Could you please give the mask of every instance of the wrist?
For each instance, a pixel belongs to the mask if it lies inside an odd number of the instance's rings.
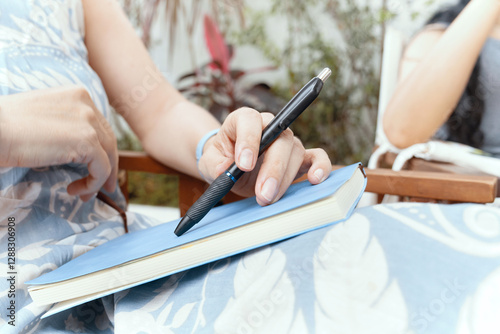
[[[217,135],[220,129],[216,129],[209,132],[203,136],[200,140],[197,145],[196,152],[196,159],[197,169],[203,179],[205,179],[205,178],[199,167],[199,162],[203,154],[205,148],[209,142],[210,141]]]

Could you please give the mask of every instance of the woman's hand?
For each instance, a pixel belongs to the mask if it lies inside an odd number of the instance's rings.
[[[196,164],[195,152],[197,143],[205,133],[221,126],[209,112],[189,102],[176,90],[157,74],[158,70],[120,8],[118,2],[111,0],[88,0],[83,2],[85,14],[85,42],[89,52],[89,62],[102,80],[110,101],[123,116],[140,140],[146,152],[160,162],[194,177],[199,176]],[[309,180],[313,183],[317,183],[327,177],[331,169],[330,162],[325,152],[321,150],[305,150],[299,140],[295,138],[290,130],[281,135],[257,162],[257,158],[262,129],[271,120],[271,115],[262,115],[251,109],[242,109],[232,113],[222,127],[221,132],[206,143],[203,157],[199,163],[199,169],[208,181],[215,178],[235,161],[242,170],[250,172],[243,176],[233,188],[236,193],[246,196],[257,195],[258,202],[264,205],[276,201],[284,192],[296,176],[307,172]],[[141,101],[128,104],[120,103],[139,87],[148,92]]]
[[[231,113],[223,124],[219,133],[208,141],[205,146],[203,155],[199,163],[200,171],[207,181],[211,182],[234,162],[242,170],[246,172],[231,190],[237,194],[247,197],[256,195],[257,201],[260,205],[268,205],[278,200],[295,179],[306,173],[311,184],[317,184],[325,180],[331,172],[331,163],[325,151],[318,149],[305,150],[299,139],[295,137],[290,129],[283,132],[258,160],[258,155],[262,130],[273,118],[272,114],[261,113],[249,108],[242,108]]]
[[[0,166],[9,167],[38,167],[71,163],[87,164],[89,175],[68,185],[68,194],[73,195],[79,195],[84,201],[88,200],[100,190],[103,185],[106,190],[112,192],[116,186],[118,157],[116,139],[110,126],[104,117],[96,108],[87,91],[79,87],[62,87],[4,96],[0,97]]]

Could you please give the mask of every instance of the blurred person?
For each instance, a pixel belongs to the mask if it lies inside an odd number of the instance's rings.
[[[400,67],[400,82],[383,116],[384,132],[391,143],[398,148],[405,148],[417,143],[425,142],[432,138],[462,143],[478,148],[500,158],[500,94],[500,0],[460,0],[457,4],[449,7],[435,14],[426,25],[410,42],[405,51]]]

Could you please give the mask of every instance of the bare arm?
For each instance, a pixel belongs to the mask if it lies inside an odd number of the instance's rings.
[[[405,52],[405,58],[402,63],[400,82],[384,114],[383,123],[385,133],[393,145],[400,148],[408,147],[416,143],[427,141],[447,119],[456,106],[465,88],[478,57],[485,42],[495,24],[500,12],[500,4],[498,0],[472,0],[469,4],[446,31],[432,29],[423,32],[417,36]]]
[[[85,40],[89,53],[89,61],[102,80],[111,103],[126,120],[137,135],[146,151],[151,155],[166,164],[193,176],[200,177],[196,167],[194,151],[198,142],[205,133],[220,126],[219,122],[203,109],[189,102],[162,77],[145,48],[115,0],[83,0],[85,14],[86,34]]]
[[[123,13],[116,0],[83,0],[86,26],[86,43],[89,53],[89,61],[102,80],[111,103],[130,125],[141,141],[146,151],[161,162],[195,177],[200,177],[197,169],[195,155],[197,143],[210,130],[221,127],[219,134],[207,142],[204,155],[199,164],[201,173],[209,181],[229,167],[234,160],[240,169],[247,172],[234,187],[233,191],[244,196],[256,195],[258,203],[266,205],[278,200],[297,176],[306,173],[310,182],[314,184],[319,183],[327,178],[331,170],[331,163],[326,153],[319,149],[305,150],[301,142],[293,134],[291,130],[287,130],[272,144],[261,158],[257,159],[262,130],[270,120],[269,115],[259,113],[249,108],[243,108],[233,113],[227,118],[222,126],[205,110],[189,102],[159,75],[157,69]]]

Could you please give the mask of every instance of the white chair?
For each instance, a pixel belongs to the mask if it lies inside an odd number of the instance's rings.
[[[381,81],[375,143],[376,147],[369,160],[367,168],[372,169],[380,167],[381,159],[391,152],[397,156],[392,164],[392,170],[397,171],[402,170],[409,161],[416,161],[415,165],[422,166],[422,160],[443,163],[430,168],[428,163],[423,170],[434,171],[445,171],[450,173],[489,175],[500,177],[500,159],[479,155],[477,149],[461,144],[433,140],[425,143],[417,144],[403,150],[399,150],[390,143],[384,133],[382,123],[383,115],[398,84],[400,63],[407,39],[403,33],[389,26],[385,34]],[[368,205],[376,203],[377,199],[374,195],[366,195],[361,205]],[[386,195],[383,202],[398,201],[398,197]]]

